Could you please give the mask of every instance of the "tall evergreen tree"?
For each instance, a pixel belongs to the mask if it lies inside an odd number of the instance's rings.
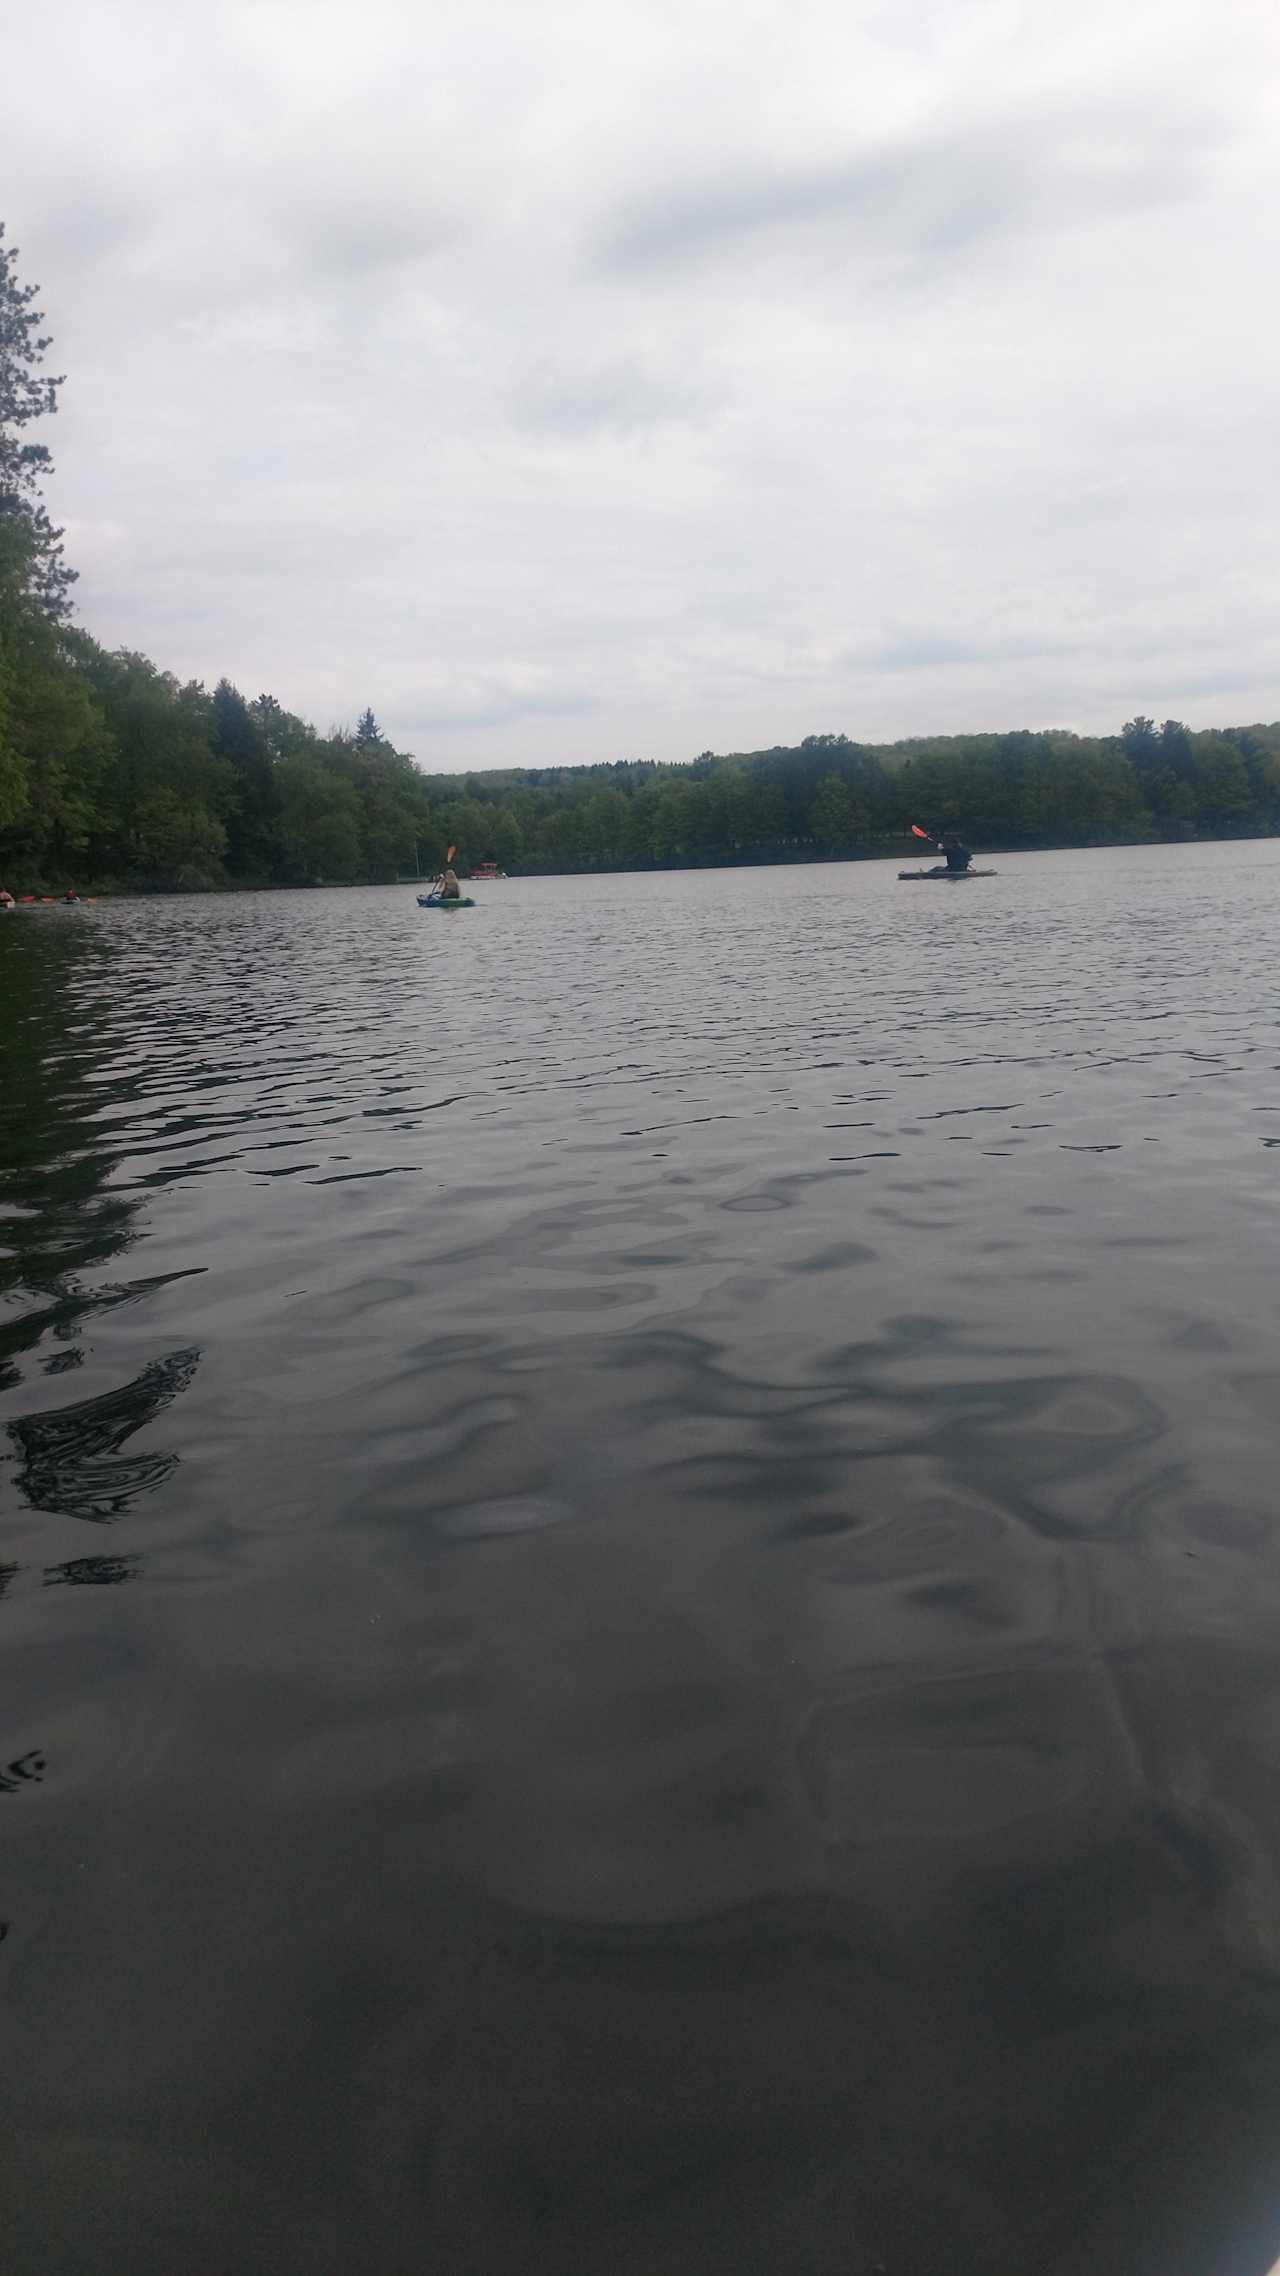
[[[233,876],[265,883],[273,875],[279,802],[273,772],[272,755],[259,716],[225,677],[216,686],[212,701],[213,715],[210,742],[213,753],[231,767],[234,789],[225,817],[227,862]]]
[[[62,378],[41,371],[52,338],[39,332],[44,316],[35,305],[38,286],[18,283],[18,247],[4,244],[5,228],[0,221],[0,523],[6,525],[0,547],[0,572],[23,599],[34,603],[45,616],[57,622],[70,612],[69,590],[77,575],[64,561],[61,530],[51,523],[41,495],[41,484],[53,467],[48,446],[29,438],[27,431],[33,422],[56,413]]]

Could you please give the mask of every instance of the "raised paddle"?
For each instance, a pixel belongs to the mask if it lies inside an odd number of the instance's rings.
[[[438,894],[443,887],[444,873],[443,868],[433,881],[430,889],[432,893]],[[445,869],[451,863],[456,852],[456,846],[452,845],[447,846]]]

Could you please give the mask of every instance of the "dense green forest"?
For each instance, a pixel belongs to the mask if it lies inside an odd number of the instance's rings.
[[[42,372],[49,341],[0,224],[0,883],[14,891],[376,882],[433,870],[454,842],[460,866],[492,858],[508,871],[546,873],[901,854],[913,819],[933,830],[954,826],[981,848],[1110,843],[1280,832],[1280,723],[1194,732],[1175,720],[1131,719],[1116,736],[1086,737],[1063,731],[970,734],[869,745],[840,734],[809,735],[796,746],[720,756],[708,751],[684,765],[638,762],[427,777],[386,739],[368,708],[353,731],[319,732],[266,693],[247,700],[228,680],[182,683],[135,651],[107,651],[70,622],[71,571],[42,499],[50,453],[26,437],[31,423],[55,412],[60,381]]]

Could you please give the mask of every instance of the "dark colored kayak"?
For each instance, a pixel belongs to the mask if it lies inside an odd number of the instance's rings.
[[[993,870],[985,869],[951,870],[942,867],[926,870],[906,871],[897,873],[899,881],[936,881],[957,882],[988,877],[998,874]]]
[[[474,907],[476,902],[470,897],[463,897],[444,899],[436,895],[417,895],[418,907],[448,911]]]

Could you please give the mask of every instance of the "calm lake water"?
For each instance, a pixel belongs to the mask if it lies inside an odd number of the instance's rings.
[[[473,913],[419,913],[412,889],[60,906],[1,919],[0,1880],[5,2267],[22,2276],[1108,2276],[1261,2276],[1280,2247],[1280,843],[1220,847],[1001,857],[995,879],[919,896],[883,865],[482,885]]]

